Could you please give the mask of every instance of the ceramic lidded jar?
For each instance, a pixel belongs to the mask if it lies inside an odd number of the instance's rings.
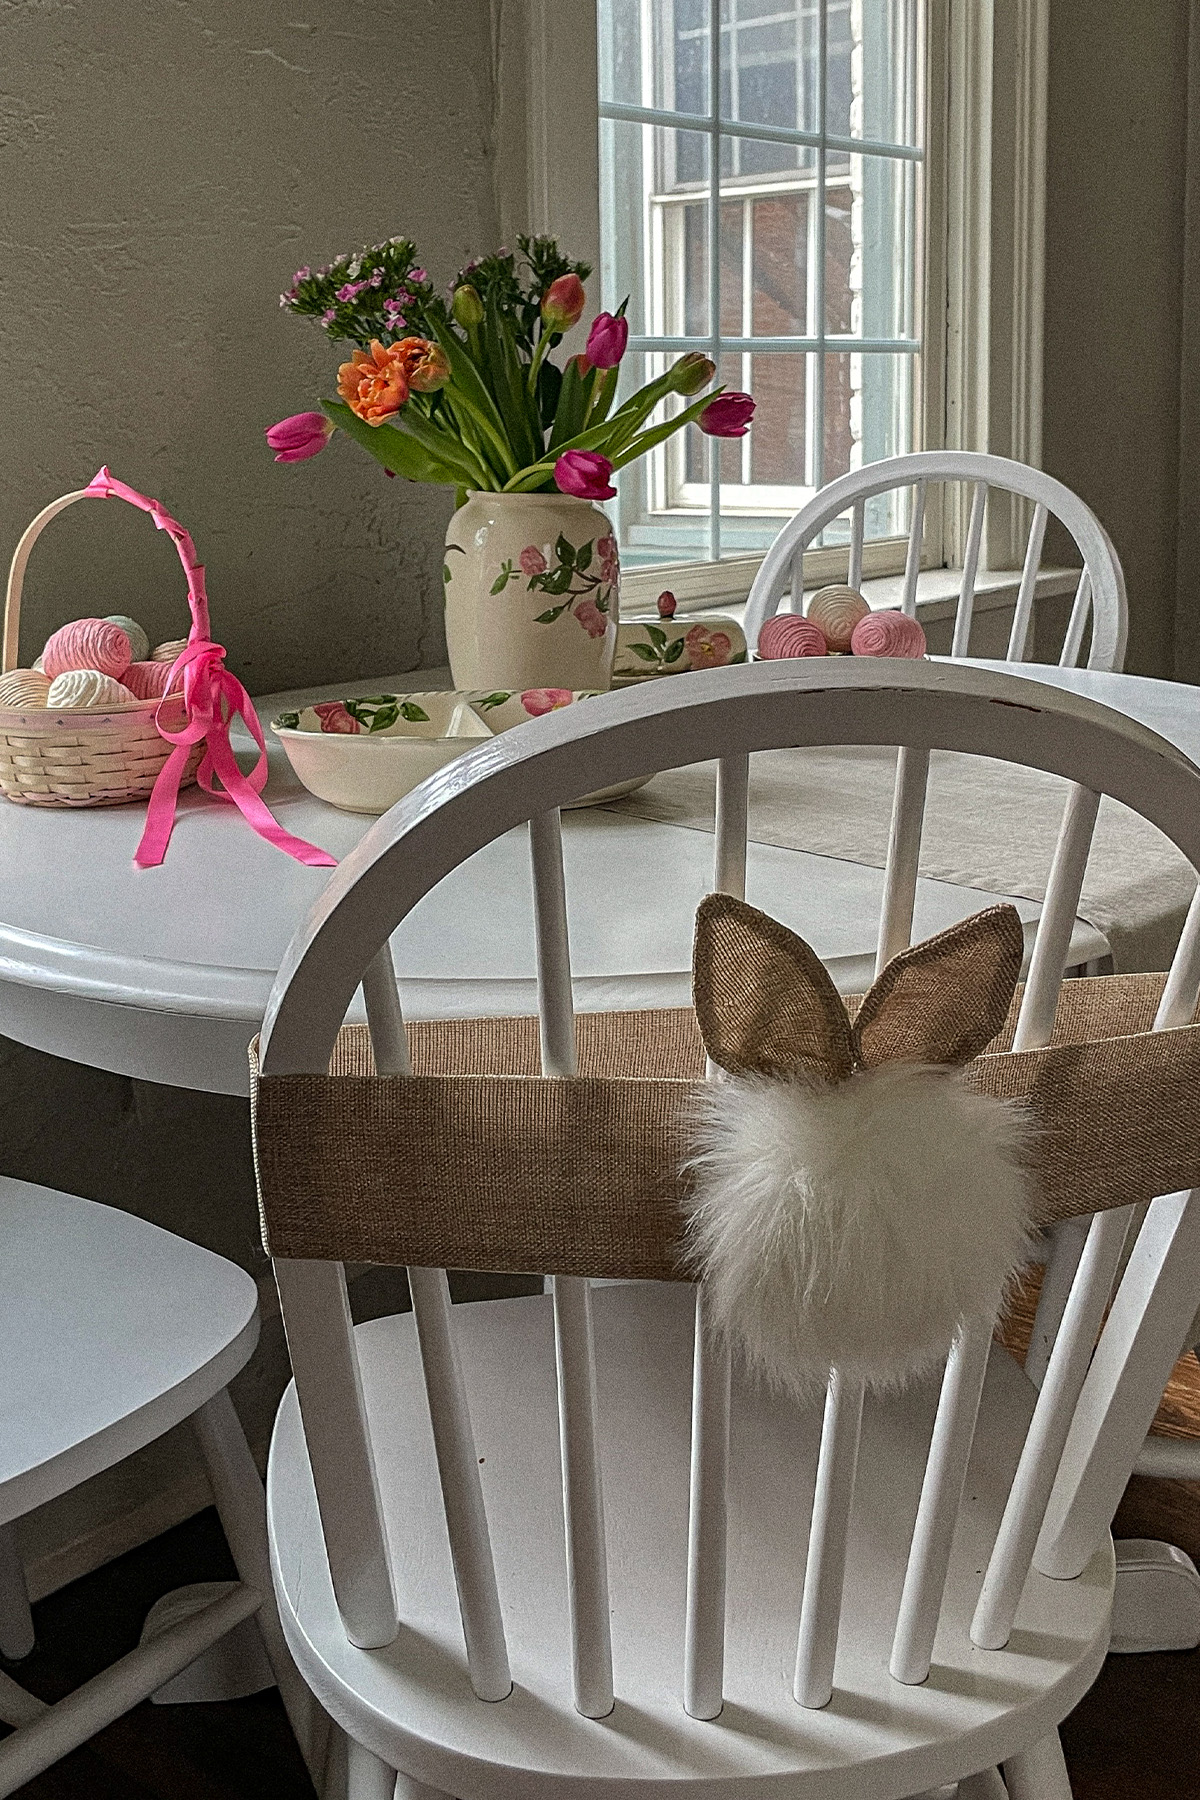
[[[618,554],[611,523],[601,509],[589,501],[565,495],[474,492],[452,518],[447,532],[444,570],[446,634],[454,688],[461,690],[556,688],[605,690],[610,686],[618,623]]]

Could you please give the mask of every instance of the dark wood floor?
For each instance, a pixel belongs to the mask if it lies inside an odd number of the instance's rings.
[[[221,1704],[141,1707],[21,1791],[21,1800],[312,1800],[313,1792],[274,1690],[242,1701]],[[1061,1731],[1076,1800],[1196,1800],[1200,1793],[1200,1654],[1190,1653],[1114,1657]],[[34,1609],[39,1648],[13,1672],[42,1699],[54,1700],[136,1645],[145,1614],[158,1596],[183,1583],[231,1578],[234,1572],[216,1516],[209,1511],[45,1600]],[[1200,1564],[1200,1485],[1134,1479],[1114,1526],[1116,1536],[1162,1538],[1178,1544]],[[1190,1357],[1180,1364],[1160,1421],[1178,1434],[1200,1434],[1200,1366]],[[1019,1308],[1014,1329],[1019,1340],[1023,1321]]]

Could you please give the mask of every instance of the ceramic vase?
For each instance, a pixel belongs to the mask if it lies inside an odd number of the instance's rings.
[[[618,623],[618,556],[612,525],[602,510],[589,501],[559,494],[507,494],[476,491],[453,516],[447,534],[444,570],[446,634],[453,682],[458,690],[606,689],[610,686]]]

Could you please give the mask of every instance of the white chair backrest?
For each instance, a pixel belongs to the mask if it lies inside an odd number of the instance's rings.
[[[859,588],[862,578],[866,504],[872,497],[907,487],[913,490],[901,611],[915,617],[928,484],[966,482],[973,491],[951,651],[957,657],[968,655],[989,488],[1000,490],[1034,504],[1007,652],[1007,661],[1029,661],[1032,652],[1035,592],[1048,520],[1056,517],[1071,534],[1083,562],[1060,657],[1060,666],[1077,666],[1090,616],[1092,629],[1087,667],[1105,670],[1122,669],[1127,635],[1127,607],[1123,573],[1114,546],[1096,516],[1069,488],[1042,472],[1008,459],[976,452],[926,451],[876,462],[848,473],[819,491],[781,530],[760,566],[749,595],[745,619],[746,638],[752,654],[762,626],[787,599],[796,611],[802,610],[804,552],[835,519],[850,511],[848,585]]]
[[[323,1074],[347,1008],[361,980],[379,1071],[410,1073],[388,942],[392,930],[451,869],[508,829],[529,822],[544,1074],[575,1071],[571,971],[558,807],[602,785],[718,756],[714,889],[744,891],[749,753],[788,746],[899,744],[908,766],[897,802],[878,955],[881,965],[905,941],[931,747],[974,753],[1047,770],[1073,782],[1016,1030],[1018,1048],[1048,1042],[1101,791],[1144,814],[1200,865],[1200,770],[1150,730],[1077,695],[970,665],[846,660],[774,661],[602,697],[487,743],[431,778],[378,822],[340,867],[289,948],[273,990],[260,1042],[263,1075]],[[399,1628],[340,1264],[279,1260],[276,1271],[336,1595],[350,1639],[363,1646],[388,1644]],[[412,1269],[410,1280],[473,1685],[482,1699],[503,1697],[511,1682],[482,1492],[443,1270]],[[980,1646],[1005,1644],[1129,1222],[1125,1209],[1097,1216],[1039,1400],[972,1631]],[[599,1717],[613,1704],[605,1539],[597,1448],[589,1286],[578,1277],[554,1279],[576,1706]],[[704,1291],[698,1294],[685,1673],[681,1703],[693,1717],[712,1718],[721,1708],[724,1636],[725,1482],[729,1436],[729,1361],[706,1332]],[[891,1659],[897,1680],[920,1681],[927,1674],[991,1335],[976,1331],[957,1342],[947,1366]],[[796,1698],[820,1706],[831,1693],[849,1509],[855,1477],[863,1388],[832,1373],[797,1648]],[[1190,1020],[1200,986],[1200,900],[1193,906],[1155,1028]]]

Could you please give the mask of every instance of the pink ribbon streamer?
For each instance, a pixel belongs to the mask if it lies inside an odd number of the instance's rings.
[[[133,860],[138,868],[161,865],[173,831],[180,787],[192,749],[203,740],[205,747],[196,776],[201,787],[214,798],[235,804],[253,830],[271,844],[308,867],[336,867],[334,856],[288,832],[276,821],[261,796],[268,772],[265,740],[254,706],[243,684],[224,667],[225,649],[212,641],[203,565],[199,562],[190,534],[155,500],[145,496],[101,469],[85,490],[92,496],[121,498],[151,515],[157,528],[167,531],[176,547],[187,578],[192,623],[187,645],[172,667],[167,693],[155,713],[156,730],[174,747],[159,773],[148,803],[146,825]],[[242,719],[258,747],[259,755],[249,775],[241,770],[230,743],[230,726],[235,715]],[[176,674],[182,674],[186,722],[181,730],[171,731],[162,720]]]

